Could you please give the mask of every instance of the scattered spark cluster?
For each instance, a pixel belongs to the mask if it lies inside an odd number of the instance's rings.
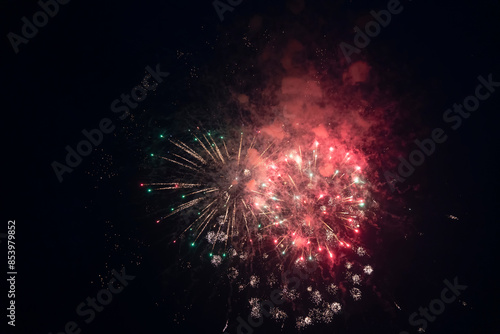
[[[166,208],[167,213],[156,221],[172,223],[174,216],[181,215],[191,221],[173,241],[186,240],[191,247],[198,247],[214,266],[228,268],[224,276],[237,285],[239,291],[258,291],[263,287],[280,287],[280,296],[290,303],[302,303],[311,305],[308,312],[295,318],[297,327],[302,328],[318,322],[330,322],[342,309],[340,290],[355,301],[362,297],[361,286],[366,277],[372,274],[373,268],[369,265],[360,263],[359,259],[368,257],[366,251],[361,245],[360,239],[370,206],[369,183],[364,173],[367,164],[360,153],[349,149],[337,142],[323,138],[307,142],[292,140],[279,142],[268,140],[258,132],[248,138],[242,133],[228,140],[223,136],[197,131],[189,141],[168,139],[171,148],[168,155],[151,155],[168,163],[169,179],[164,182],[142,183],[148,192],[169,191],[176,204]],[[308,263],[314,263],[324,273],[311,272],[311,276],[304,279],[308,284],[290,289],[282,273],[291,268],[305,268]],[[263,296],[249,298],[251,317],[262,317],[260,305]],[[284,307],[273,307],[270,312],[271,318],[281,322],[290,317]],[[247,267],[254,268],[252,273]]]

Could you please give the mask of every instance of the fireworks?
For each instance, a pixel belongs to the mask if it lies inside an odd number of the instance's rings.
[[[255,207],[262,207],[267,210],[267,219],[264,228],[269,230],[277,249],[283,256],[290,252],[299,261],[327,258],[334,258],[337,248],[351,248],[361,229],[361,224],[364,218],[365,197],[367,193],[358,160],[351,153],[329,145],[324,150],[316,140],[306,152],[301,146],[278,156],[278,160],[267,163],[267,178],[261,185],[262,197],[268,199],[264,203],[255,201]]]
[[[156,222],[169,222],[173,216],[182,215],[191,221],[176,238],[184,236],[192,247],[200,245],[203,254],[207,254],[213,266],[219,267],[228,262],[228,271],[224,276],[238,283],[240,291],[250,288],[281,286],[281,295],[291,303],[302,297],[312,303],[313,308],[305,315],[295,319],[299,329],[318,321],[328,322],[342,309],[337,297],[338,286],[333,283],[336,270],[341,272],[340,259],[366,256],[366,250],[358,244],[369,207],[369,189],[367,179],[363,172],[366,164],[361,154],[350,150],[334,140],[323,139],[306,142],[288,140],[276,143],[257,133],[248,137],[241,133],[230,140],[212,133],[195,134],[189,142],[169,140],[173,148],[167,156],[156,156],[168,163],[171,171],[168,182],[142,184],[150,191],[172,191],[180,201]],[[324,281],[318,280],[304,291],[289,289],[281,274],[289,267],[305,268],[308,262],[313,262],[331,273]],[[346,262],[345,284],[351,284],[349,292],[353,300],[359,300],[362,294],[359,288],[365,276],[372,274],[373,268]],[[241,277],[246,263],[253,263],[258,258],[262,270],[248,274],[248,278]],[[252,317],[259,317],[257,298],[251,298]],[[282,320],[288,317],[282,309],[275,309],[273,318]],[[265,272],[266,277],[260,278],[259,273]],[[353,273],[358,268],[360,273]]]
[[[180,196],[184,202],[170,209],[169,213],[162,217],[158,222],[165,220],[179,213],[185,213],[192,214],[197,218],[181,233],[192,232],[194,238],[191,243],[193,246],[205,236],[213,251],[217,244],[222,244],[223,256],[230,247],[240,252],[258,239],[258,231],[261,226],[262,215],[270,213],[255,209],[253,203],[262,196],[255,184],[261,173],[266,159],[266,150],[259,153],[255,147],[256,137],[251,141],[249,148],[243,148],[244,137],[242,132],[239,141],[236,145],[227,144],[222,136],[214,140],[211,133],[193,137],[193,144],[198,147],[199,153],[195,148],[180,141],[169,140],[180,152],[172,154],[168,157],[159,157],[182,169],[175,182],[142,184],[149,187],[148,191],[167,190],[174,190],[182,192]],[[273,145],[269,144],[268,149]]]

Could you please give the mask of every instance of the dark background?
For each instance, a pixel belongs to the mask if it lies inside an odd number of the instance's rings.
[[[16,219],[17,272],[16,299],[17,306],[16,329],[5,329],[4,333],[60,333],[68,321],[75,320],[84,333],[221,333],[226,317],[224,287],[214,287],[214,278],[210,268],[193,270],[190,274],[174,275],[175,257],[190,255],[190,251],[181,247],[170,252],[162,243],[161,233],[147,209],[147,195],[138,185],[144,176],[140,167],[149,151],[147,142],[156,130],[148,122],[148,113],[168,112],[184,98],[172,95],[186,90],[195,79],[190,74],[193,67],[201,68],[213,63],[224,64],[224,52],[230,53],[232,49],[211,48],[222,35],[231,34],[232,28],[257,14],[273,16],[290,15],[283,1],[244,1],[221,23],[210,1],[106,1],[73,1],[61,9],[18,54],[14,54],[6,37],[9,31],[19,33],[23,16],[29,17],[40,8],[34,1],[5,1],[1,2],[3,107],[3,167],[2,234],[6,231],[7,219]],[[468,287],[458,301],[446,306],[446,310],[427,329],[428,333],[498,333],[498,280],[497,275],[498,207],[497,174],[499,92],[495,92],[456,132],[447,131],[449,138],[406,183],[416,187],[402,195],[404,206],[388,209],[399,213],[412,223],[414,232],[395,237],[399,231],[384,231],[390,240],[377,254],[379,288],[390,305],[396,302],[402,310],[381,310],[371,304],[357,314],[338,319],[334,325],[313,327],[305,332],[352,333],[398,333],[403,330],[416,333],[408,324],[408,316],[440,295],[444,280],[456,277]],[[423,134],[443,125],[442,115],[445,110],[474,92],[478,76],[491,74],[500,81],[500,31],[498,2],[439,1],[403,2],[405,9],[364,51],[391,73],[410,68],[413,76],[408,86],[425,93],[426,107],[416,118]],[[111,118],[118,129],[106,137],[97,149],[59,183],[50,165],[55,160],[63,162],[66,144],[74,147],[82,138],[81,130],[93,128],[105,117]],[[134,121],[121,121],[110,111],[109,104],[122,93],[128,93],[144,76],[144,67],[158,64],[171,75],[135,112]],[[75,312],[75,307],[89,296],[94,296],[110,278],[110,270],[123,268],[136,278],[87,326]],[[305,3],[316,10],[335,8],[335,18],[342,28],[354,27],[356,19],[371,10],[385,8],[386,2],[354,1]],[[254,333],[276,331],[269,320]],[[188,62],[178,59],[178,49],[192,54]],[[1,249],[6,254],[6,242],[2,238]]]

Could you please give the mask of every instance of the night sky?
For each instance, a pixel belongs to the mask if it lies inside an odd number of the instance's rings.
[[[156,197],[139,184],[170,173],[149,157],[160,150],[168,150],[159,135],[181,138],[194,123],[212,129],[251,123],[232,99],[235,92],[252,96],[272,90],[273,75],[282,74],[279,63],[266,68],[255,66],[266,45],[277,54],[291,39],[301,40],[310,63],[337,62],[336,67],[321,66],[317,76],[343,77],[332,68],[349,68],[339,46],[342,41],[353,45],[354,28],[371,20],[370,11],[386,9],[389,1],[277,1],[244,0],[219,16],[211,1],[68,1],[26,42],[12,42],[11,32],[22,37],[23,17],[31,21],[41,7],[36,1],[8,1],[1,2],[3,106],[3,182],[1,237],[4,283],[7,276],[7,221],[16,221],[16,327],[7,326],[8,285],[2,284],[2,333],[222,333],[227,321],[227,333],[238,333],[236,316],[248,317],[248,302],[237,294],[220,272],[185,243],[171,245],[172,237],[186,223],[180,219],[156,225],[161,209],[170,205],[168,196]],[[445,111],[475,92],[479,76],[500,83],[500,4],[495,1],[401,1],[402,11],[351,59],[371,65],[371,81],[356,85],[373,104],[398,105],[384,117],[393,120],[382,139],[373,145],[373,183],[377,183],[380,221],[367,243],[374,272],[366,297],[334,318],[334,322],[306,327],[304,333],[417,333],[418,326],[409,325],[409,316],[440,296],[447,279],[468,287],[427,326],[426,333],[500,333],[498,297],[497,250],[498,236],[498,149],[500,86],[491,85],[490,96],[460,124],[443,120]],[[397,170],[398,156],[407,157],[416,147],[413,141],[429,138],[435,128],[445,129],[447,137],[393,193],[383,172]],[[54,170],[54,161],[64,164],[68,145],[74,149],[85,138],[81,130],[106,129],[89,154],[59,179]],[[124,267],[127,285],[87,323],[91,312],[79,316],[78,306],[99,293]],[[131,100],[128,113],[113,110],[112,103],[145,80],[156,84],[136,106]],[[283,327],[266,318],[263,325],[253,328],[253,333],[297,332],[292,322]],[[309,45],[321,46],[321,53],[306,49]],[[267,120],[263,112],[260,118],[262,127]],[[260,29],[249,29],[258,21]]]

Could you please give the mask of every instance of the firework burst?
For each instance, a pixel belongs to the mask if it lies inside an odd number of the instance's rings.
[[[192,247],[199,245],[216,268],[226,263],[228,270],[225,276],[238,285],[240,291],[251,290],[256,291],[262,287],[279,287],[281,298],[295,305],[300,300],[311,306],[305,314],[296,318],[296,327],[301,328],[317,322],[329,322],[341,309],[339,290],[355,301],[361,298],[360,286],[364,278],[372,273],[373,268],[358,261],[367,254],[359,241],[369,208],[369,184],[364,173],[366,162],[361,155],[332,140],[315,140],[310,143],[295,141],[272,142],[257,132],[250,137],[241,133],[229,140],[213,133],[196,133],[188,143],[176,140],[169,140],[171,148],[167,156],[156,156],[170,164],[169,183],[142,183],[151,191],[174,191],[180,203],[171,207],[157,222],[171,222],[174,216],[183,215],[190,221],[180,234],[188,239]],[[291,268],[304,268],[311,263],[322,272],[321,279],[313,278],[301,290],[297,287],[291,288],[284,272]],[[250,297],[251,317],[260,318],[260,298]],[[271,313],[273,320],[282,321],[288,318],[287,312],[277,306]]]
[[[243,133],[239,135],[239,141],[232,141],[227,143],[223,136],[219,136],[215,139],[212,133],[194,135],[190,146],[181,141],[169,140],[179,152],[172,152],[168,157],[158,156],[179,168],[174,182],[162,183],[147,183],[141,185],[149,187],[148,191],[172,190],[181,193],[180,197],[184,202],[171,208],[169,213],[159,219],[158,223],[180,213],[187,213],[196,217],[181,234],[189,233],[195,237],[191,242],[193,246],[204,236],[210,245],[212,252],[217,243],[223,243],[223,256],[229,248],[241,250],[253,243],[253,238],[260,227],[260,214],[269,214],[260,210],[254,210],[253,203],[262,196],[255,185],[257,179],[262,177],[266,155],[272,144],[268,144],[264,150],[260,151],[256,148],[256,135],[248,145]]]
[[[334,146],[323,146],[316,140],[306,151],[301,147],[280,152],[276,160],[269,163],[267,167],[267,182],[261,185],[266,191],[268,200],[264,205],[256,201],[255,206],[264,206],[271,209],[265,228],[269,230],[271,236],[275,236],[273,241],[282,255],[293,253],[298,261],[318,259],[326,257],[333,258],[335,250],[339,248],[351,248],[355,243],[365,216],[364,211],[368,192],[360,166],[364,162],[350,152]]]

